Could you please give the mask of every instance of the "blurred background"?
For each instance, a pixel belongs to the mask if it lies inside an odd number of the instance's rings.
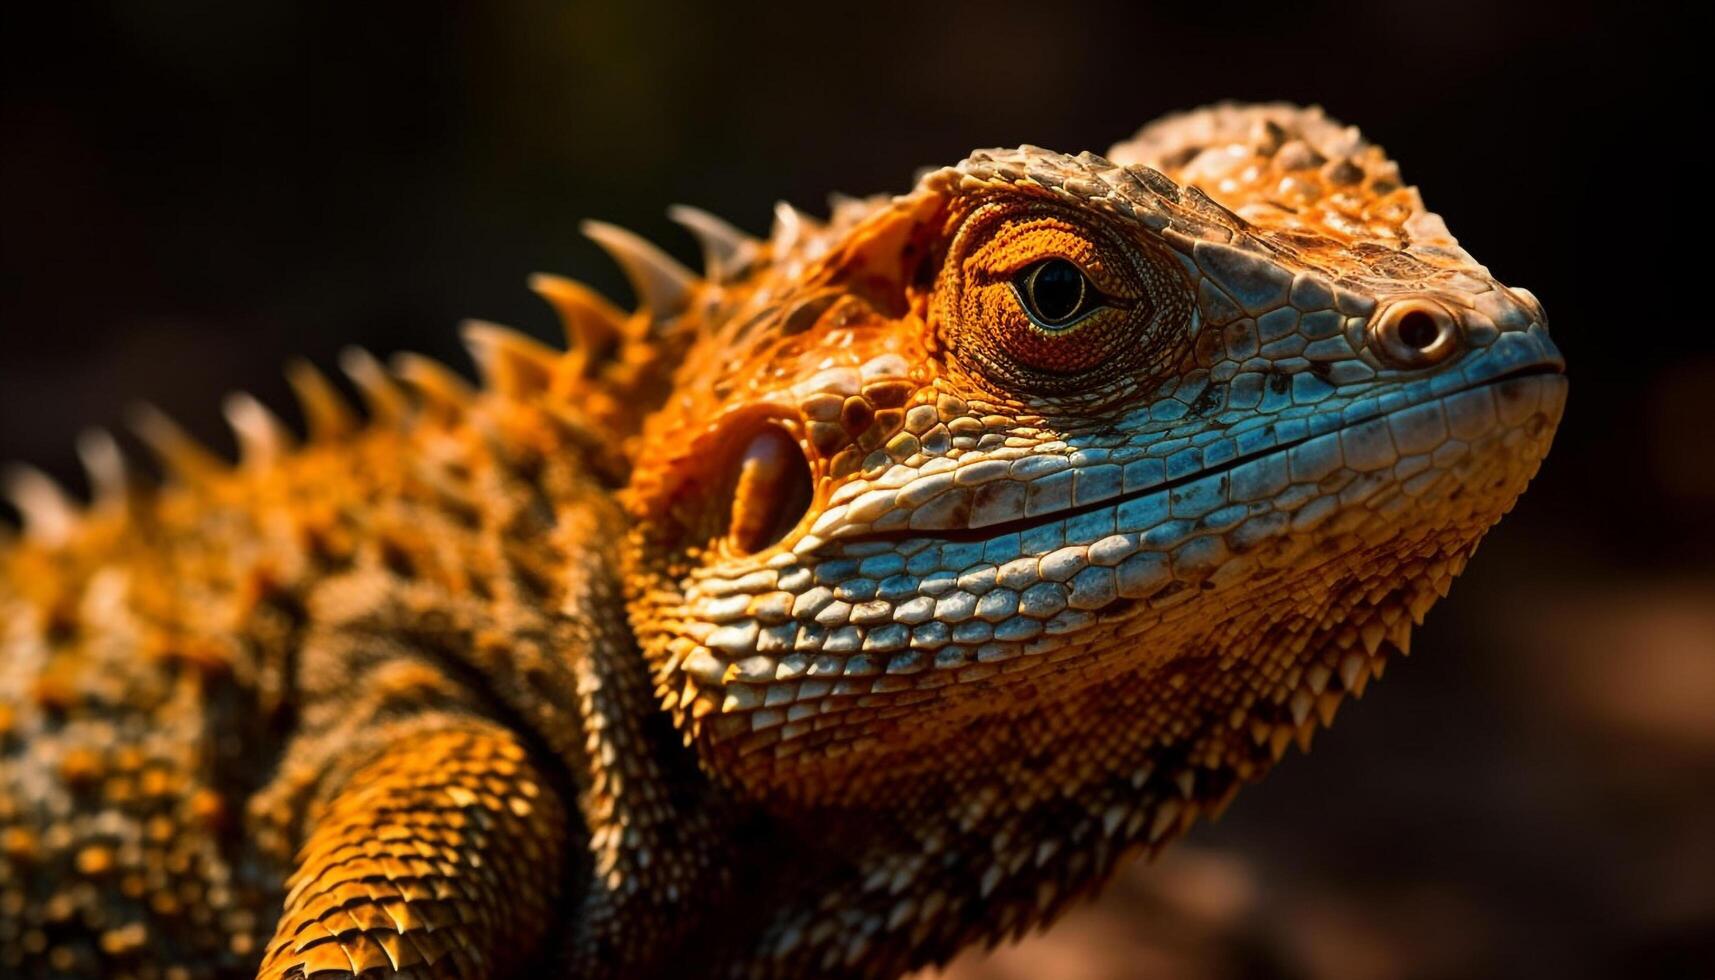
[[[602,7],[520,0],[452,5],[131,0],[107,5],[7,4],[0,43],[0,459],[27,459],[81,488],[71,446],[82,426],[118,423],[127,404],[150,399],[218,448],[232,448],[217,411],[223,393],[245,387],[291,416],[280,364],[302,354],[330,369],[342,345],[421,350],[463,366],[454,321],[481,315],[558,341],[549,310],[522,288],[535,268],[573,274],[624,298],[620,275],[575,229],[586,215],[626,224],[690,260],[693,246],[663,215],[669,202],[695,203],[760,233],[777,198],[820,212],[827,192],[902,191],[917,166],[955,162],[971,148],[1031,142],[1066,151],[1102,150],[1158,114],[1222,98],[1316,101],[1388,148],[1465,245],[1504,281],[1532,288],[1547,306],[1574,378],[1567,419],[1537,482],[1414,640],[1416,653],[1300,756],[1155,865],[1135,865],[1045,936],[954,963],[954,978],[1391,978],[1709,976],[1715,953],[1715,349],[1708,326],[1708,251],[1676,244],[1705,178],[1691,141],[1708,119],[1690,112],[1697,31],[1636,5],[1351,4],[1345,7],[1024,3],[846,4],[764,10],[639,2]]]

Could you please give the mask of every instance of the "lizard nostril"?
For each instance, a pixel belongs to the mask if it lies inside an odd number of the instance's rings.
[[[799,522],[810,506],[813,490],[809,464],[798,442],[781,429],[771,425],[758,431],[746,446],[740,459],[734,483],[727,530],[731,546],[741,553],[753,553],[764,549],[783,539]]]
[[[1425,300],[1413,298],[1393,303],[1378,313],[1372,321],[1370,329],[1373,344],[1379,356],[1395,366],[1403,368],[1424,368],[1440,363],[1453,354],[1459,347],[1458,329],[1455,319],[1439,305]]]

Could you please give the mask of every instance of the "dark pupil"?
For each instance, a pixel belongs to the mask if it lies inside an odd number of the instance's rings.
[[[1065,259],[1053,259],[1044,263],[1031,278],[1029,291],[1037,316],[1046,324],[1057,324],[1065,321],[1078,312],[1084,300],[1085,280],[1081,270]]]

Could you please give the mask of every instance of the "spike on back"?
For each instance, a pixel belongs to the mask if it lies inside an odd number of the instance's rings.
[[[53,479],[39,469],[23,464],[10,464],[0,479],[0,487],[21,515],[25,538],[50,547],[68,539],[80,520],[80,511],[77,505]]]
[[[78,436],[76,451],[87,475],[95,508],[101,510],[124,508],[130,499],[131,485],[130,478],[123,454],[117,442],[110,433],[101,429],[88,429]]]
[[[397,424],[409,415],[409,403],[406,395],[382,365],[366,350],[355,346],[344,349],[340,356],[341,368],[359,389],[373,420],[385,424]]]
[[[759,243],[722,219],[704,210],[686,205],[673,205],[668,210],[669,217],[692,233],[699,243],[704,257],[705,277],[712,282],[724,282],[755,259],[759,250]]]
[[[228,464],[194,439],[166,414],[149,404],[140,404],[131,411],[130,426],[157,457],[168,476],[189,483],[198,483],[229,470]]]
[[[227,397],[223,406],[223,412],[238,441],[241,464],[248,468],[261,469],[274,464],[290,450],[294,441],[288,429],[265,405],[246,392],[234,392]]]
[[[778,253],[792,252],[806,231],[814,229],[816,223],[812,217],[785,201],[778,201],[774,209],[774,220],[769,239]]]
[[[650,324],[658,326],[685,311],[698,281],[695,275],[653,244],[625,229],[601,221],[585,220],[580,227],[583,233],[607,251],[621,267],[638,298],[640,309],[648,312]]]
[[[286,375],[300,406],[310,442],[325,442],[339,439],[355,430],[357,422],[346,400],[326,377],[307,360],[295,360],[287,365]]]
[[[467,320],[461,326],[461,334],[487,386],[505,395],[522,396],[545,391],[552,386],[562,354],[512,328],[480,320]]]
[[[426,356],[403,351],[390,358],[389,365],[395,375],[418,394],[425,406],[445,417],[454,418],[464,415],[474,400],[475,394],[468,382],[448,367]]]
[[[529,278],[529,287],[553,307],[561,320],[567,338],[575,374],[588,375],[610,353],[616,341],[628,334],[627,316],[597,293],[581,283],[546,273],[536,273]]]

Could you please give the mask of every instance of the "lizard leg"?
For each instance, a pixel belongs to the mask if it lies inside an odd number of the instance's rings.
[[[311,818],[310,828],[287,886],[284,910],[258,973],[263,980],[359,976],[470,978],[503,975],[538,947],[559,891],[567,815],[556,793],[545,783],[515,736],[485,719],[442,716],[435,724],[407,726],[357,769]]]

